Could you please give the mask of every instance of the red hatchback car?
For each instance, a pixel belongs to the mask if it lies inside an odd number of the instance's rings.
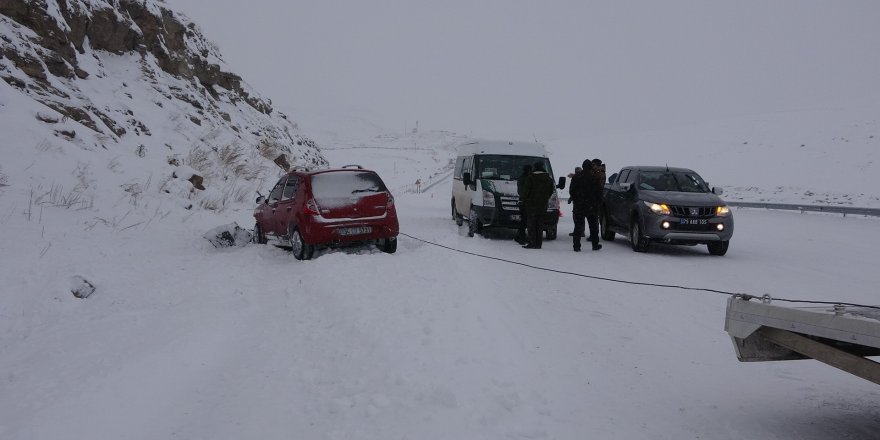
[[[254,235],[256,243],[266,243],[271,240],[277,244],[290,247],[295,258],[301,260],[311,259],[317,247],[333,247],[351,245],[374,244],[384,252],[392,253],[396,251],[399,225],[392,195],[378,174],[358,166],[348,166],[343,168],[314,171],[293,171],[281,177],[267,197],[258,197],[254,216],[256,220]]]

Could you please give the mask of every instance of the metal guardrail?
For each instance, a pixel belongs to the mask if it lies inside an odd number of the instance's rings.
[[[775,203],[753,202],[732,201],[726,200],[727,205],[738,207],[771,209],[778,210],[790,210],[804,212],[815,212],[836,213],[846,215],[880,216],[880,209],[876,208],[855,207],[835,205],[817,205],[797,204]]]

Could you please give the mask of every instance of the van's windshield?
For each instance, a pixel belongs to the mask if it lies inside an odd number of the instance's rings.
[[[553,175],[549,160],[544,157],[516,156],[506,155],[481,155],[476,157],[476,178],[495,180],[516,180],[521,176],[524,165],[531,165],[533,168],[536,163],[542,163],[545,169],[552,177]]]

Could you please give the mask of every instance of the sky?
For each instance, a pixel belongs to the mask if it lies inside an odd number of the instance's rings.
[[[393,129],[411,128],[417,119],[423,128],[446,129],[477,135],[562,136],[635,132],[738,115],[856,105],[880,98],[880,57],[875,56],[880,39],[880,3],[873,1],[660,1],[420,1],[327,1],[251,0],[245,9],[237,0],[167,0],[168,4],[190,16],[219,46],[230,66],[280,107],[297,111],[330,111],[370,117],[374,122]]]

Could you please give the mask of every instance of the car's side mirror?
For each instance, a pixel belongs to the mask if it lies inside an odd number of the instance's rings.
[[[609,183],[613,184],[617,179],[618,175],[617,173],[613,173],[608,179],[608,183]]]
[[[721,187],[712,187],[712,192],[717,195],[722,195],[724,191],[723,190]]]
[[[632,187],[632,183],[630,182],[626,182],[628,183],[621,183],[620,186],[621,190],[625,192],[629,191]]]
[[[462,176],[463,184],[466,186],[471,186],[474,182],[472,181],[472,177],[470,172],[464,172]]]
[[[256,204],[258,204],[262,203],[265,199],[263,196],[258,196],[256,199]]]
[[[566,184],[566,178],[565,176],[561,176],[558,181],[557,188],[558,189],[564,189]]]

